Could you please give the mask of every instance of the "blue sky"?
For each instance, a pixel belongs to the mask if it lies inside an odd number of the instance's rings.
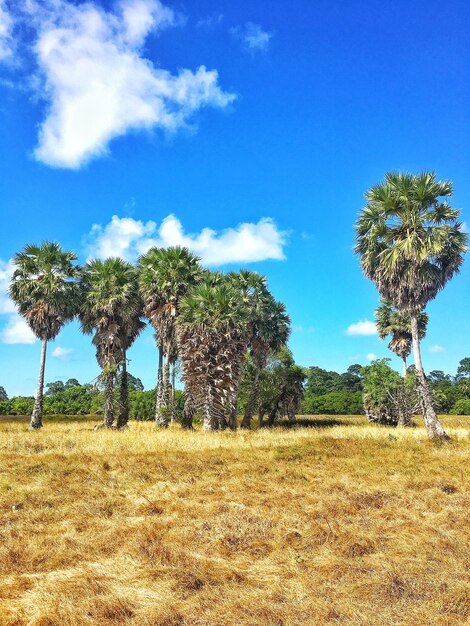
[[[82,262],[92,255],[120,254],[130,259],[151,244],[185,243],[197,251],[210,266],[228,269],[244,266],[266,274],[275,296],[286,303],[294,324],[290,346],[298,363],[343,371],[352,363],[390,355],[385,344],[376,337],[370,324],[378,298],[374,286],[364,279],[352,251],[354,223],[368,187],[381,180],[385,171],[434,169],[439,177],[454,181],[454,205],[463,209],[462,219],[470,225],[470,41],[467,28],[470,6],[466,1],[283,1],[261,2],[131,0],[94,2],[0,0],[0,210],[3,227],[0,255],[0,382],[10,394],[34,392],[40,350],[18,321],[5,294],[12,255],[26,243],[52,239],[77,252]],[[423,347],[424,367],[455,372],[459,360],[470,354],[469,292],[470,262],[429,307],[430,325]],[[74,377],[86,383],[99,374],[91,344],[74,323],[66,327],[50,348],[45,380]],[[157,356],[149,331],[132,347],[130,370],[149,387],[154,384]]]

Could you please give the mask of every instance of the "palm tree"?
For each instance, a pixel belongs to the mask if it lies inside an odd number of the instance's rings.
[[[388,345],[389,349],[402,359],[405,378],[407,371],[407,357],[411,354],[412,343],[411,320],[408,313],[398,311],[389,300],[382,298],[380,306],[375,310],[376,324],[379,338],[383,340],[386,336],[390,335],[391,339]],[[421,312],[418,316],[418,332],[420,341],[425,337],[429,317],[427,313]]]
[[[80,275],[80,268],[72,263],[78,258],[74,253],[63,250],[56,242],[44,242],[41,246],[27,244],[23,250],[14,256],[15,269],[10,287],[10,295],[17,307],[19,312],[25,319],[37,338],[42,341],[39,376],[36,396],[30,424],[31,428],[38,429],[42,427],[44,378],[47,342],[55,338],[64,324],[72,319],[77,314],[79,298],[78,280]]]
[[[232,284],[234,288],[240,292],[240,296],[249,313],[249,334],[250,346],[256,341],[257,329],[268,308],[268,303],[272,297],[268,290],[265,276],[261,275],[256,272],[242,269],[238,272],[232,272],[222,278],[216,275],[211,281],[215,284],[220,284],[220,281],[227,280]],[[235,430],[237,426],[237,417],[238,387],[235,391],[231,400],[231,408],[229,418],[230,427]],[[249,428],[250,424],[246,425],[246,419],[242,423],[242,428]]]
[[[168,248],[153,248],[139,258],[139,277],[140,291],[144,304],[144,313],[156,331],[165,361],[163,376],[159,383],[157,391],[156,411],[155,420],[157,425],[164,427],[168,426],[171,410],[170,373],[173,347],[175,343],[176,320],[179,310],[180,299],[187,293],[189,289],[199,281],[202,274],[202,269],[199,263],[199,258],[183,247],[172,247]]]
[[[132,345],[145,327],[145,322],[141,320],[143,305],[138,292],[138,283],[136,274],[134,283],[135,291],[135,298],[136,302],[134,311],[132,316],[125,320],[121,328],[120,336],[123,353],[123,357],[121,365],[120,395],[119,412],[117,423],[117,428],[121,429],[126,427],[129,419],[128,379],[127,370],[127,351]]]
[[[467,237],[458,221],[459,211],[454,209],[445,201],[439,199],[452,196],[452,184],[446,181],[437,181],[434,173],[424,172],[418,175],[395,173],[386,174],[385,181],[371,188],[366,195],[367,205],[361,212],[356,225],[356,242],[355,251],[361,256],[361,264],[364,274],[375,283],[381,295],[390,300],[399,311],[409,313],[418,388],[425,422],[430,437],[448,438],[435,413],[431,394],[426,381],[421,360],[418,318],[426,306],[459,270],[467,247]]]
[[[182,376],[191,405],[202,410],[205,430],[216,430],[226,426],[225,413],[232,408],[232,399],[238,388],[242,370],[242,366],[249,339],[249,312],[238,291],[230,282],[215,286],[206,281],[195,286],[181,301],[176,334],[182,370]]]
[[[232,279],[235,285],[241,290],[243,299],[249,310],[249,342],[250,352],[255,368],[253,381],[249,398],[245,408],[244,417],[241,424],[242,428],[249,429],[259,396],[259,382],[261,371],[266,365],[269,353],[278,351],[287,341],[290,331],[290,320],[283,303],[276,302],[267,288],[265,277],[253,272],[242,270],[237,274],[233,274]]]
[[[112,429],[114,421],[114,389],[118,368],[123,363],[126,348],[130,345],[130,340],[136,331],[137,321],[141,311],[141,302],[138,296],[138,282],[136,268],[119,258],[109,258],[103,261],[94,259],[85,266],[81,280],[82,303],[79,315],[84,333],[89,334],[94,333],[93,342],[96,348],[96,358],[102,370],[101,379],[105,386],[104,426]]]

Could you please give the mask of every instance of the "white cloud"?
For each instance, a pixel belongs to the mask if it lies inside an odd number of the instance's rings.
[[[69,357],[73,351],[73,349],[69,348],[65,348],[58,346],[52,351],[51,356],[53,357],[62,360],[68,360]]]
[[[366,359],[370,362],[371,362],[377,359],[378,357],[373,353],[369,353],[366,355]]]
[[[467,223],[468,222],[463,222],[461,226],[462,231],[466,233],[470,233],[470,229]]]
[[[377,331],[375,323],[367,320],[362,320],[358,322],[350,325],[347,329],[345,334],[352,336],[363,336],[376,335]]]
[[[114,11],[107,12],[91,2],[75,5],[65,0],[48,0],[39,6],[34,0],[29,0],[31,19],[39,34],[35,47],[41,80],[37,93],[48,102],[47,116],[39,128],[39,143],[34,154],[39,161],[56,167],[78,168],[92,158],[107,153],[110,140],[133,130],[159,128],[170,132],[188,126],[192,115],[203,106],[224,108],[236,99],[234,95],[223,91],[218,84],[218,72],[201,66],[195,71],[180,69],[177,75],[156,67],[142,53],[142,47],[148,35],[173,25],[178,21],[173,11],[156,0],[121,0]]]
[[[217,232],[209,228],[204,228],[198,233],[185,233],[181,222],[173,214],[166,217],[159,226],[153,221],[144,222],[127,217],[121,218],[115,215],[109,223],[104,226],[95,224],[85,239],[88,257],[105,258],[109,256],[119,256],[127,260],[132,261],[152,247],[186,246],[200,257],[205,265],[220,265],[230,263],[246,263],[274,259],[281,260],[285,258],[283,250],[285,243],[285,236],[270,218],[262,218],[256,223],[243,223],[234,228],[230,228]]]
[[[5,0],[0,0],[0,61],[6,60],[12,56],[13,52],[13,41],[12,37],[13,21],[11,16],[7,9]]]
[[[11,313],[16,312],[16,308],[8,293],[10,283],[14,268],[13,262],[12,260],[5,262],[0,259],[0,314]]]
[[[230,31],[233,36],[241,41],[245,49],[251,52],[262,52],[268,49],[273,34],[266,31],[259,25],[248,21],[243,27],[236,27],[231,29]]]
[[[445,348],[440,345],[436,344],[429,346],[428,350],[432,353],[441,353],[445,351]]]
[[[22,317],[17,314],[14,314],[9,317],[6,327],[2,331],[0,335],[1,341],[6,344],[32,344],[36,341],[36,337]]]
[[[8,291],[14,268],[13,260],[5,262],[0,259],[0,314],[8,314],[8,318],[6,324],[0,333],[0,342],[7,344],[31,344],[35,342],[36,338],[24,319],[17,313],[15,305],[9,296]]]

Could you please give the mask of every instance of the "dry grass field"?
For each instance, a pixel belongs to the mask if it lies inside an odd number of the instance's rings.
[[[27,423],[4,419],[0,423],[0,626],[100,626],[105,625],[190,626],[268,625],[277,626],[337,624],[358,625],[457,625],[470,623],[470,503],[468,479],[470,442],[470,418],[443,418],[453,442],[439,447],[428,442],[423,428],[403,431],[377,427],[353,417],[305,419],[299,428],[231,434],[182,433],[178,428],[156,433],[151,424],[133,422],[126,432],[93,432],[93,423],[85,420],[49,421],[41,432],[28,432]]]

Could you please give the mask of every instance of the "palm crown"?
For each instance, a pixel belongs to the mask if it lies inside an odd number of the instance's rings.
[[[115,367],[122,361],[122,353],[124,348],[121,336],[126,324],[138,314],[139,301],[136,269],[121,259],[117,258],[110,258],[103,261],[99,260],[92,260],[85,266],[81,285],[83,294],[82,306],[79,314],[83,331],[88,334],[95,333],[93,341],[97,349],[97,359],[101,367]]]
[[[406,359],[411,354],[412,338],[410,314],[398,311],[389,300],[382,298],[380,306],[375,311],[377,329],[380,339],[385,339],[386,336],[392,336],[388,345],[389,349],[402,359]],[[418,316],[418,330],[420,339],[424,338],[429,317],[427,313],[421,312]]]
[[[384,182],[371,188],[366,195],[367,205],[362,211],[356,225],[356,252],[361,255],[361,265],[366,276],[375,282],[381,294],[393,302],[398,309],[415,312],[421,311],[446,283],[460,269],[467,246],[467,237],[458,221],[459,211],[454,209],[445,201],[440,200],[452,196],[451,182],[437,181],[434,173],[424,172],[418,175],[391,173],[386,175]]]
[[[79,300],[78,279],[80,275],[80,267],[72,263],[78,258],[74,253],[63,250],[56,242],[46,242],[41,245],[28,245],[14,257],[15,269],[10,287],[10,295],[17,306],[19,312],[26,320],[32,330],[38,338],[50,340],[56,337],[64,323],[76,316]]]

